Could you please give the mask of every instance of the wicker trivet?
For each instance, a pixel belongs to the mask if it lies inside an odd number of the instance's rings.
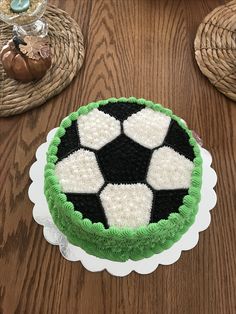
[[[30,109],[41,105],[47,101],[50,98],[60,93],[72,80],[82,65],[84,56],[83,37],[79,26],[67,13],[51,5],[49,5],[45,14],[45,17],[49,25],[49,33],[52,49],[52,67],[43,78],[41,81],[23,84],[11,79],[7,78],[0,62],[0,116],[4,117],[21,113]],[[12,37],[12,27],[0,22],[0,48]]]
[[[225,5],[218,7],[209,14],[200,25],[197,33],[194,45],[195,47],[195,56],[200,69],[204,75],[206,75],[213,85],[221,92],[231,99],[236,100],[236,1],[233,1]]]

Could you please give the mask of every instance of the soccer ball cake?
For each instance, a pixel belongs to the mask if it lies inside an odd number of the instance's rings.
[[[45,168],[45,193],[52,217],[56,225],[72,244],[80,247],[90,254],[115,261],[138,260],[159,253],[168,248],[184,234],[194,221],[200,199],[200,193],[202,173],[202,160],[199,148],[191,132],[182,119],[173,114],[170,110],[146,100],[132,98],[113,98],[83,106],[63,120],[54,137],[47,152],[47,164]]]

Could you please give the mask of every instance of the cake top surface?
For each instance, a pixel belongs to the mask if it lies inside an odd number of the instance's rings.
[[[148,102],[122,101],[110,102],[91,106],[82,114],[63,124],[67,124],[64,131],[57,144],[55,156],[55,175],[60,185],[61,191],[66,197],[66,201],[72,203],[74,210],[82,214],[82,219],[88,219],[93,223],[102,223],[106,230],[110,227],[123,228],[132,228],[145,227],[152,223],[157,223],[163,219],[168,219],[169,215],[178,212],[189,192],[193,178],[194,162],[196,155],[191,134],[184,123],[169,111],[158,105],[154,106],[147,106]]]

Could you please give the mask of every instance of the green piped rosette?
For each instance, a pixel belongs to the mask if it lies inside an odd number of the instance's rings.
[[[171,247],[174,243],[178,241],[194,222],[198,209],[202,179],[202,160],[199,147],[192,133],[181,119],[172,113],[172,111],[150,101],[131,97],[129,98],[113,98],[91,103],[85,106],[80,107],[77,111],[72,113],[65,119],[61,123],[49,147],[47,154],[47,163],[45,167],[45,182],[44,189],[50,212],[54,222],[59,229],[67,238],[70,243],[83,249],[89,254],[99,257],[115,261],[123,262],[129,259],[138,260],[157,254]],[[189,136],[189,143],[193,148],[195,155],[193,162],[194,166],[191,178],[191,185],[186,196],[184,198],[178,213],[171,213],[167,219],[163,219],[155,223],[151,223],[146,226],[133,229],[112,227],[106,229],[102,223],[93,223],[87,218],[83,219],[82,214],[74,209],[74,205],[68,201],[66,196],[63,192],[55,173],[55,166],[58,158],[56,156],[60,142],[60,138],[65,134],[67,128],[81,115],[85,115],[92,110],[110,103],[115,103],[122,102],[137,103],[163,113],[169,116],[179,124],[186,132]]]

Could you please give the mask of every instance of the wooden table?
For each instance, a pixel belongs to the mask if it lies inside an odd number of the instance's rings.
[[[0,313],[8,314],[55,313],[107,314],[118,313],[166,313],[221,314],[236,313],[236,194],[235,189],[236,163],[236,104],[219,93],[200,72],[194,58],[193,43],[197,28],[206,14],[225,1],[215,0],[84,0],[79,1],[65,0],[50,1],[71,14],[82,27],[87,51],[84,65],[79,75],[65,91],[41,107],[21,115],[0,120],[0,181],[1,185],[0,196],[0,238],[1,244],[0,277]],[[113,96],[118,97],[131,95],[153,100],[173,109],[176,114],[182,116],[192,129],[196,130],[203,138],[205,147],[213,154],[213,165],[218,174],[218,203],[212,214],[211,227],[201,234],[198,245],[190,251],[183,253],[178,262],[170,266],[160,266],[153,274],[142,276],[134,273],[124,278],[115,278],[105,272],[99,273],[91,273],[85,270],[79,262],[75,263],[69,262],[62,258],[57,247],[49,245],[43,238],[42,229],[32,219],[32,205],[27,194],[30,183],[29,168],[34,161],[36,148],[45,140],[47,132],[58,125],[62,118],[79,106],[88,102]]]

